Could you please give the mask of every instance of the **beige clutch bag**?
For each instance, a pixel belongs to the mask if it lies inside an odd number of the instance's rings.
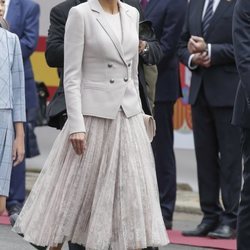
[[[147,133],[150,141],[151,143],[155,135],[156,129],[156,125],[155,121],[153,117],[149,115],[143,114],[143,118],[146,130]]]

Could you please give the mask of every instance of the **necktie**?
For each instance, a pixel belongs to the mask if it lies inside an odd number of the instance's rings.
[[[214,0],[209,0],[208,6],[207,6],[204,17],[203,16],[202,27],[202,32],[204,37],[205,37],[209,26],[213,15],[213,6]]]
[[[145,10],[147,3],[148,5],[148,0],[141,0],[140,3],[143,10]]]

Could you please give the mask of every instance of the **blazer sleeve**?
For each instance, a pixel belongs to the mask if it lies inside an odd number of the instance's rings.
[[[151,65],[155,65],[159,63],[163,55],[161,47],[159,42],[156,38],[154,33],[154,37],[147,41],[149,48],[148,52],[141,54],[140,57],[142,60],[144,64]]]
[[[233,44],[211,44],[211,65],[219,65],[231,63],[235,63],[235,59],[234,50]]]
[[[162,57],[162,51],[158,40],[157,40],[155,36],[152,40],[148,41],[147,42],[149,46],[149,52],[142,55],[139,55],[141,60],[143,61],[143,63],[150,65],[154,65],[159,63]],[[134,1],[135,0],[129,1],[125,0],[127,1],[122,1],[134,7],[138,10],[140,18],[139,17],[139,21],[141,21],[145,20],[144,14],[139,1],[138,0]]]
[[[64,87],[66,103],[67,113],[69,122],[70,130],[70,134],[81,132],[86,132],[84,121],[81,108],[81,89],[82,69],[82,65],[84,49],[84,25],[83,14],[77,9],[74,7],[70,10],[69,14],[65,29],[64,66]]]
[[[12,81],[13,91],[13,121],[16,122],[25,122],[26,120],[25,98],[25,86],[24,73],[22,55],[21,49],[18,37],[14,35],[15,38],[14,43],[13,64],[11,68]]]
[[[163,24],[162,35],[160,41],[160,43],[164,58],[169,58],[173,56],[176,52],[177,50],[178,44],[183,26],[185,18],[185,15],[187,7],[187,1],[185,0],[173,0],[170,5],[169,3],[169,8],[167,8],[164,19]]]
[[[57,6],[53,8],[52,9],[50,15],[50,26],[49,28],[47,41],[45,54],[46,60],[49,66],[51,67],[55,67],[62,68],[64,65],[64,43],[65,25],[67,18],[61,8]]]
[[[30,56],[34,51],[36,48],[38,40],[39,34],[39,24],[40,8],[38,4],[34,2],[33,1],[30,5],[29,11],[27,11],[27,14],[25,18],[25,25],[23,33],[21,37],[20,38],[21,47],[24,60],[30,57]],[[29,8],[26,6],[24,6],[24,8]]]
[[[139,55],[139,50],[137,50],[137,52],[133,58],[132,61],[132,78],[134,82],[135,87],[137,92],[138,98],[141,107],[142,113],[143,111],[140,97],[139,88],[139,84],[138,71]],[[139,13],[140,12],[136,11],[136,27],[138,35],[138,39],[139,37],[139,17],[140,19]]]
[[[249,109],[250,107],[250,0],[238,0],[235,7],[233,18],[233,38],[236,62],[242,85],[245,90],[246,97]]]
[[[178,45],[178,55],[180,60],[184,65],[188,67],[188,65],[189,59],[191,55],[188,50],[187,48],[188,42],[191,36],[188,25],[189,23],[189,10],[191,2],[190,4],[189,2],[187,12],[186,11],[186,16],[183,28],[180,39]]]

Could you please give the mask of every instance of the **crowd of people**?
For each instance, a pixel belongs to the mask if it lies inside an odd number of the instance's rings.
[[[45,55],[47,64],[58,69],[60,84],[48,107],[49,125],[61,130],[30,194],[25,201],[25,157],[32,157],[39,154],[34,131],[38,103],[35,83],[30,57],[36,48],[39,31],[39,5],[31,0],[0,0],[0,117],[0,214],[7,209],[15,231],[37,249],[60,250],[64,242],[68,242],[69,250],[97,249],[131,250],[156,249],[169,243],[166,230],[172,230],[176,196],[176,165],[174,151],[173,117],[175,101],[182,96],[178,64],[182,63],[192,72],[189,100],[191,106],[194,141],[197,166],[200,206],[203,214],[201,222],[195,229],[181,232],[185,236],[206,236],[217,239],[228,239],[237,238],[237,250],[248,250],[250,230],[250,175],[249,171],[250,115],[250,0],[65,0],[52,8]]]

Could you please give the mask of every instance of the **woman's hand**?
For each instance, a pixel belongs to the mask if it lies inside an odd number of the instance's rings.
[[[23,161],[25,153],[24,136],[17,136],[14,141],[13,144],[13,150],[12,154],[13,164],[14,167],[21,163]]]
[[[69,136],[71,137],[69,137],[72,144],[73,148],[76,153],[76,154],[80,155],[83,154],[83,153],[86,148],[86,146],[85,133],[81,132],[82,133],[74,133]]]
[[[15,139],[13,143],[12,156],[13,162],[13,166],[15,166],[22,162],[24,158],[25,152],[25,147],[24,140],[25,136],[24,133],[24,126],[22,122],[16,122],[14,126],[15,126]]]

